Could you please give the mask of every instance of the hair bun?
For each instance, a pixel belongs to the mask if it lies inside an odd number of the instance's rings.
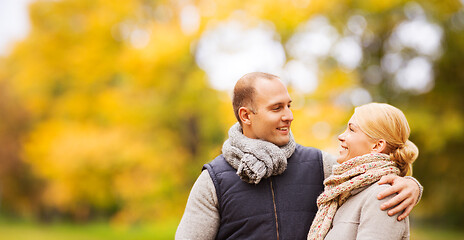
[[[399,166],[402,170],[400,174],[401,176],[405,176],[409,171],[412,171],[412,163],[416,160],[418,156],[418,152],[419,152],[417,147],[414,143],[409,140],[408,140],[403,144],[402,144],[395,149],[391,154],[392,161],[393,160],[401,160],[395,162],[399,163],[403,166]]]

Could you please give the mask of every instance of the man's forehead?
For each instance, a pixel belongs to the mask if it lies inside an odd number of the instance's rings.
[[[291,103],[292,101],[291,97],[289,95],[286,91],[281,91],[280,93],[276,94],[267,94],[264,92],[257,92],[255,96],[255,102],[269,106],[281,104],[285,105]]]
[[[279,91],[283,91],[287,92],[286,85],[285,87],[284,83],[279,80],[275,79],[269,79],[259,78],[254,81],[253,88],[254,88],[256,92],[260,92]]]

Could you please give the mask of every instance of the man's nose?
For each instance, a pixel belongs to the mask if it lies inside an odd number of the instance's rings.
[[[293,121],[293,115],[292,111],[288,108],[287,107],[283,116],[282,115],[282,120],[285,121],[291,121],[289,122]]]

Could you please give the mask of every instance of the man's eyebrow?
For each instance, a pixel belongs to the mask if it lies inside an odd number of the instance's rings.
[[[278,105],[284,105],[292,103],[292,101],[291,99],[288,103],[282,102],[278,102],[270,104],[269,103],[269,107],[275,106]]]

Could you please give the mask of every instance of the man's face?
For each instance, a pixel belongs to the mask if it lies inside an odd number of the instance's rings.
[[[286,88],[283,83],[277,80],[265,80],[261,79],[255,82],[255,97],[254,101],[255,113],[250,116],[251,123],[247,133],[244,132],[245,136],[251,138],[264,140],[275,144],[278,146],[282,146],[288,143],[291,123],[293,120],[293,115],[290,109],[291,99]]]

